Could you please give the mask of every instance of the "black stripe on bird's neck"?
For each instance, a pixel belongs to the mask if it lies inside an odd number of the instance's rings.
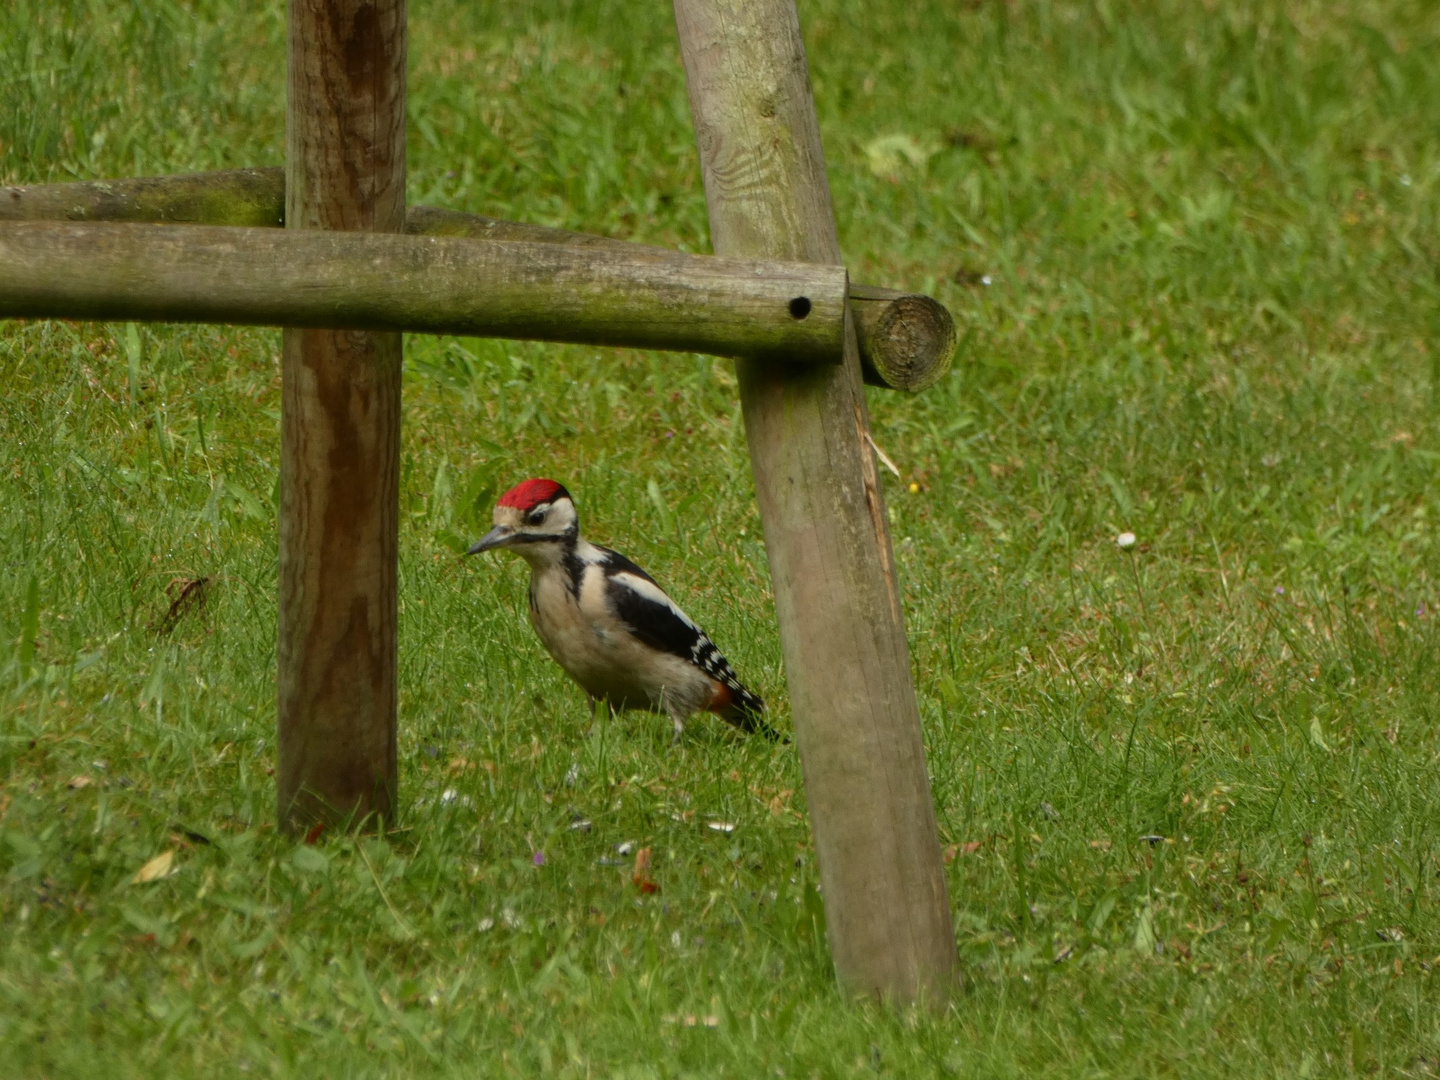
[[[578,528],[573,528],[566,533],[561,556],[561,563],[566,573],[567,585],[572,595],[578,599],[586,565],[578,552]]]

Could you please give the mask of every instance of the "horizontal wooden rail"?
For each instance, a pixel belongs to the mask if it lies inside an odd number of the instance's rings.
[[[0,316],[221,323],[439,333],[669,350],[802,363],[837,363],[842,353],[847,283],[845,269],[674,253],[513,241],[230,227],[48,222],[0,223]]]
[[[272,167],[162,176],[0,187],[0,220],[56,220],[284,227],[285,181],[284,168]]]
[[[0,188],[0,222],[55,220],[279,227],[284,224],[285,177],[282,168],[259,168],[206,173]],[[915,393],[936,383],[949,368],[957,344],[953,320],[944,306],[926,295],[853,284],[849,294],[866,383]],[[407,210],[406,231],[412,234],[518,241],[626,251],[667,252],[610,238],[416,205]]]

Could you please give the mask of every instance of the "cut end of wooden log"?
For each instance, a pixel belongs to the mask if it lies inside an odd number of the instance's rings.
[[[860,285],[850,287],[849,298],[857,332],[866,383],[914,393],[927,389],[940,380],[949,369],[956,349],[957,337],[953,318],[944,306],[930,296]]]

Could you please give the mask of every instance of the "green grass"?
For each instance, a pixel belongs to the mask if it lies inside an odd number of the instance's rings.
[[[453,553],[482,526],[497,488],[527,475],[556,475],[575,491],[590,536],[624,549],[671,587],[788,725],[782,672],[731,369],[709,358],[426,338],[408,339],[401,538],[401,831],[299,846],[275,834],[273,768],[278,335],[254,330],[7,322],[0,337],[0,1072],[7,1076],[1312,1076],[1440,1074],[1439,633],[1439,387],[1440,14],[1420,0],[1256,0],[1234,4],[805,2],[802,9],[843,244],[858,279],[933,290],[957,315],[965,354],[950,379],[917,400],[874,393],[875,437],[905,473],[886,483],[967,988],[944,1017],[897,1016],[840,1001],[816,925],[820,904],[795,752],[700,723],[673,749],[665,721],[634,713],[598,727],[525,627],[522,566]],[[705,213],[671,18],[666,4],[412,2],[411,199],[706,251]],[[0,26],[0,183],[279,163],[283,136],[283,4],[14,0]],[[639,894],[615,846],[651,845],[659,893]],[[174,850],[173,876],[131,885],[138,868]],[[204,601],[171,605],[199,577]]]

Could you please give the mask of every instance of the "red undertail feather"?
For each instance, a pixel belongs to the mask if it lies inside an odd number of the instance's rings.
[[[737,683],[733,685],[718,679],[712,681],[712,696],[705,709],[716,714],[728,723],[748,733],[758,733],[773,741],[786,741],[763,718],[764,705],[760,698]]]
[[[729,687],[725,684],[717,680],[712,680],[712,698],[706,707],[709,712],[722,713],[734,703],[734,697]]]

